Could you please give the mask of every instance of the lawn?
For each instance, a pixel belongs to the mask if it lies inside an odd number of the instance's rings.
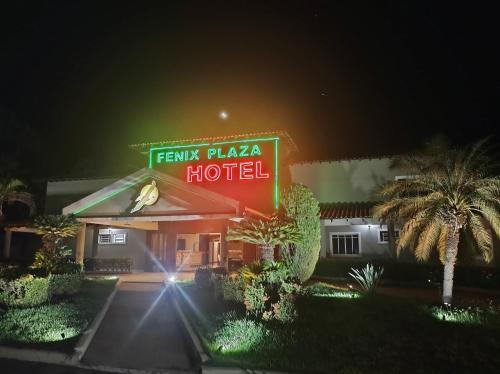
[[[500,363],[500,320],[498,314],[491,313],[480,320],[484,323],[459,323],[441,320],[433,315],[431,307],[403,298],[383,295],[368,297],[352,297],[350,292],[342,292],[323,285],[315,285],[315,295],[305,296],[298,303],[299,319],[290,326],[276,324],[266,325],[265,337],[254,346],[225,352],[217,345],[215,337],[220,330],[222,315],[232,310],[239,314],[244,312],[240,306],[215,300],[210,292],[199,290],[192,284],[179,286],[181,305],[197,328],[207,349],[212,357],[210,364],[300,372],[338,373],[358,373],[371,372],[390,373],[413,372],[421,373],[446,372],[496,372]],[[247,332],[241,330],[241,336],[235,335],[234,340],[248,341],[253,338]]]
[[[0,313],[0,344],[7,344],[11,346],[48,349],[71,352],[79,337],[101,309],[106,299],[115,286],[116,279],[97,278],[84,280],[81,292],[74,296],[63,299],[54,300],[50,303],[34,307],[20,308],[12,308]]]

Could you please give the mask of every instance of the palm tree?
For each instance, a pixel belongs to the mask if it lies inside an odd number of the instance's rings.
[[[225,240],[232,241],[241,241],[257,245],[260,249],[262,259],[270,261],[274,260],[274,247],[278,245],[286,245],[297,242],[300,238],[299,232],[295,224],[281,220],[278,216],[273,216],[267,220],[262,219],[258,220],[244,220],[237,225],[229,229]]]
[[[463,149],[452,149],[440,142],[431,142],[422,153],[403,157],[396,160],[396,165],[409,171],[409,178],[403,181],[391,182],[381,188],[380,193],[385,201],[374,208],[374,216],[385,222],[393,222],[398,219],[404,221],[397,244],[398,255],[403,248],[411,248],[419,261],[426,261],[435,247],[438,251],[440,260],[444,265],[444,272],[442,302],[450,304],[452,300],[454,266],[457,258],[459,241],[463,235],[471,236],[473,245],[482,255],[486,262],[491,262],[493,255],[493,234],[500,236],[500,178],[488,176],[488,169],[491,165],[491,160],[487,157],[484,140]]]
[[[64,250],[62,243],[63,239],[76,236],[82,224],[76,220],[74,216],[68,215],[46,215],[35,218],[34,222],[34,226],[38,234],[42,236],[42,247],[35,253],[35,261],[31,267],[37,269],[43,269],[49,274],[55,271],[68,254]]]
[[[34,214],[35,210],[35,206],[33,196],[29,193],[19,190],[26,187],[24,183],[17,179],[10,179],[0,183],[0,217],[4,216],[3,215],[3,203],[8,202],[6,203],[20,202],[28,206],[30,210],[30,215]]]

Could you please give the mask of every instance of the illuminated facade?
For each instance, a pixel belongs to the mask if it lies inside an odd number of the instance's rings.
[[[65,205],[61,212],[75,215],[84,225],[76,241],[76,257],[79,262],[89,258],[128,258],[132,260],[132,271],[180,270],[191,269],[200,266],[211,266],[236,267],[256,260],[258,255],[255,246],[242,243],[224,241],[228,226],[248,216],[263,217],[273,213],[279,205],[279,190],[290,182],[288,170],[288,159],[296,149],[295,144],[284,132],[267,133],[134,145],[130,148],[145,155],[145,167],[126,177],[112,182],[107,181],[86,195]],[[60,181],[53,181],[47,185],[47,197],[48,203],[56,197]],[[73,186],[81,189],[86,181],[74,181]],[[60,189],[67,194],[70,182],[65,181],[68,187]]]
[[[372,218],[371,209],[378,201],[374,193],[378,185],[388,181],[405,178],[405,171],[391,168],[391,158],[374,158],[294,163],[289,161],[298,148],[284,132],[269,133],[134,145],[130,147],[144,155],[145,167],[124,178],[117,179],[59,181],[49,182],[47,188],[48,213],[74,214],[85,225],[76,242],[76,256],[79,261],[91,258],[127,258],[132,261],[132,271],[151,271],[195,268],[199,266],[220,266],[231,268],[255,261],[259,256],[254,245],[224,241],[228,226],[246,217],[262,217],[273,213],[279,205],[279,191],[290,183],[301,183],[309,187],[320,202],[321,212],[321,257],[393,257],[391,244],[399,232],[396,226],[392,240],[388,228]]]

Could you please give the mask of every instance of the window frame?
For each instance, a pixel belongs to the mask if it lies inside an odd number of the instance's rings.
[[[127,245],[128,237],[128,232],[124,232],[114,233],[110,232],[112,233],[98,233],[98,245]],[[123,235],[124,239],[123,241],[117,242],[115,240],[115,236],[118,235]],[[109,241],[103,241],[102,242],[101,237],[109,237]]]
[[[329,255],[327,252],[327,256],[334,257],[358,257],[362,256],[362,245],[361,232],[344,232],[342,231],[336,232],[333,231],[329,233]],[[356,254],[349,254],[333,253],[333,247],[332,242],[333,236],[339,236],[341,235],[345,236],[348,235],[358,235],[358,253]]]
[[[387,229],[378,229],[378,237],[377,235],[378,243],[381,244],[387,244],[389,243],[388,239],[387,241],[382,241],[381,238],[381,232],[386,231],[386,232],[390,231],[386,228]],[[397,235],[395,235],[395,238],[398,239],[400,234],[400,229],[394,229],[395,234],[397,231]]]

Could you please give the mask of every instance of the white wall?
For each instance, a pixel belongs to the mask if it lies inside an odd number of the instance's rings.
[[[390,256],[388,243],[379,243],[379,231],[387,228],[382,226],[370,219],[340,219],[338,220],[322,220],[321,223],[322,236],[321,251],[321,257],[325,257],[328,249],[329,251],[331,244],[330,237],[331,233],[354,232],[358,232],[360,235],[360,255],[364,257],[369,257]]]

